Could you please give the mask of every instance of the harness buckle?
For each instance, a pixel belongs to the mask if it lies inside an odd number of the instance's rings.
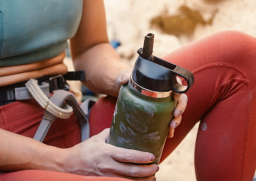
[[[65,89],[66,81],[63,76],[64,75],[57,75],[55,76],[49,77],[50,91],[50,92],[54,92],[52,91],[60,89]]]

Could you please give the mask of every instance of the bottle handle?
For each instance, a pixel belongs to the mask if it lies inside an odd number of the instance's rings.
[[[184,78],[187,83],[187,86],[184,86],[178,83],[176,77],[177,76],[172,76],[172,90],[175,92],[180,93],[184,93],[188,91],[194,83],[194,77],[192,73],[184,68],[181,67],[177,65],[173,64],[155,56],[150,56],[148,59],[148,60],[153,62],[166,68],[170,70],[169,71],[174,75],[177,75],[183,78]],[[138,52],[140,55],[142,50],[140,48],[138,51]]]
[[[177,82],[176,76],[173,76],[172,81],[172,90],[175,92],[180,93],[184,93],[188,91],[194,83],[194,78],[193,74],[189,71],[181,67],[176,65],[176,68],[173,70],[171,70],[174,74],[175,75],[182,77],[187,82],[187,86],[182,85]]]

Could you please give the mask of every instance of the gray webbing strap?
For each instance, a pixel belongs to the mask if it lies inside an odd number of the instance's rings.
[[[18,100],[22,100],[33,99],[33,97],[30,93],[28,89],[25,87],[18,87],[20,88],[15,88],[15,99]],[[49,86],[49,84],[44,82],[43,81],[42,85],[39,86],[43,93],[48,97],[50,97]]]
[[[80,119],[77,117],[78,120],[80,124],[81,128],[81,141],[84,141],[90,137],[87,136],[90,136],[86,133],[90,133],[90,129],[89,124],[82,119]],[[84,101],[80,106],[83,111],[86,116],[87,114],[88,121],[89,119],[88,115],[89,113],[89,109],[93,106],[95,102],[93,100],[87,99],[89,100]],[[75,112],[75,109],[74,110]]]
[[[44,139],[52,123],[52,121],[47,120],[43,119],[42,120],[39,126],[35,135],[34,134],[34,139],[38,141],[43,142]]]
[[[72,106],[73,110],[74,113],[80,125],[81,129],[81,141],[83,141],[87,140],[90,136],[90,130],[88,118],[88,111],[91,106],[92,108],[92,104],[93,106],[95,102],[91,100],[88,100],[82,103],[80,107],[75,97],[72,93],[69,93],[69,97],[68,95],[66,100],[65,98],[66,103],[71,106]],[[64,92],[66,92],[65,90]]]
[[[44,114],[43,118],[35,135],[34,138],[35,139],[41,142],[43,141],[52,123],[57,117],[58,116],[53,115],[53,114],[46,110]],[[66,96],[67,96],[72,93],[68,92],[59,90],[57,91],[56,91],[50,99],[51,102],[55,105],[62,108],[66,108],[67,107],[65,103],[64,103]],[[59,112],[60,115],[63,113]]]

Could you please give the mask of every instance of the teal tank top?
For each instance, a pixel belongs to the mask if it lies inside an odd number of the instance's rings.
[[[83,0],[0,0],[0,67],[17,65],[31,63],[52,58],[62,53],[67,46],[67,40],[74,36],[78,28],[82,14],[82,8]]]

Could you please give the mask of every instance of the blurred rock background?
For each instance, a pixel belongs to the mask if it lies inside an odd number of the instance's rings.
[[[150,32],[155,34],[154,55],[161,57],[166,54],[191,42],[216,32],[224,30],[238,30],[256,36],[256,1],[254,0],[104,0],[106,9],[107,22],[109,39],[118,41],[122,44],[116,49],[123,61],[132,66],[137,58],[137,49],[143,46],[144,36]],[[196,125],[174,152],[160,165],[160,169],[156,176],[158,181],[195,181],[194,164],[194,150],[198,125]]]

